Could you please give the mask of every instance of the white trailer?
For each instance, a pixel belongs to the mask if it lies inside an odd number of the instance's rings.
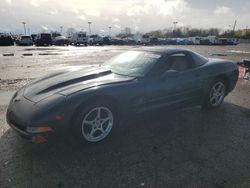
[[[207,36],[209,37],[205,37],[210,41],[210,44],[216,45],[221,44],[221,41],[218,37],[214,36]]]
[[[193,37],[189,37],[188,40],[192,43],[196,45],[199,45],[200,43],[201,37],[197,36]]]
[[[87,36],[86,32],[79,31],[81,32],[75,32],[69,39],[72,44],[76,45],[80,45],[82,44],[87,45]]]

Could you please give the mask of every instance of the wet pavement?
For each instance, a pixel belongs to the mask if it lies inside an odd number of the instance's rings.
[[[197,107],[171,112],[162,112],[127,120],[126,124],[116,128],[108,139],[100,143],[81,146],[72,139],[67,139],[63,137],[50,139],[48,143],[37,145],[32,144],[21,138],[6,125],[5,118],[6,105],[0,105],[0,188],[25,187],[56,187],[60,188],[73,187],[144,187],[193,188],[197,187],[218,188],[228,188],[232,187],[243,188],[250,187],[250,81],[240,79],[234,91],[227,96],[222,106],[217,110],[205,112]],[[118,52],[97,52],[102,57],[107,57]],[[76,63],[72,64],[66,62],[65,66],[80,66]],[[96,62],[101,60],[98,55]],[[11,77],[1,78],[12,80]],[[1,91],[10,90],[11,87]],[[17,75],[14,79],[19,79]]]
[[[11,98],[14,94],[16,92],[12,91],[0,91],[0,105],[8,105],[9,102]]]

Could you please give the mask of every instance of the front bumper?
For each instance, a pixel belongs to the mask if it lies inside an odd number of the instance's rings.
[[[7,122],[10,126],[13,129],[23,138],[28,140],[34,143],[41,144],[39,143],[43,143],[47,141],[47,137],[48,137],[51,132],[52,134],[52,128],[50,131],[34,132],[32,133],[28,131],[28,127],[21,125],[14,120],[13,117],[13,112],[9,111],[8,113],[7,111]]]
[[[29,118],[35,111],[35,107],[33,102],[30,101],[23,97],[22,96],[22,90],[19,94],[15,94],[10,103],[7,110],[6,116],[6,120],[10,127],[16,131],[21,137],[29,140],[36,143],[42,143],[46,141],[48,136],[52,131],[43,131],[39,132],[29,131],[29,128],[37,128],[32,126],[29,119]]]

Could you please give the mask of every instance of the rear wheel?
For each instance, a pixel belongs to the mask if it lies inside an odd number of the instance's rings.
[[[106,102],[104,102],[100,101],[100,102],[95,103],[88,106],[77,115],[77,119],[74,126],[74,133],[77,138],[82,142],[89,142],[93,143],[101,141],[105,139],[111,132],[116,122],[115,115],[115,113],[112,105]]]
[[[218,108],[222,103],[226,94],[226,85],[224,80],[222,79],[215,79],[217,80],[213,81],[204,99],[203,108],[206,109],[211,109]]]

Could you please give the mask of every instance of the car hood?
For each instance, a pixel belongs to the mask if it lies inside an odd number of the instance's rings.
[[[129,77],[115,74],[111,72],[111,70],[101,67],[91,67],[78,70],[66,70],[49,75],[33,82],[27,85],[24,89],[24,94],[23,92],[24,97],[33,102],[38,102],[54,94],[68,95],[81,90],[102,85],[107,84],[111,84],[130,81],[134,79],[134,77]]]

